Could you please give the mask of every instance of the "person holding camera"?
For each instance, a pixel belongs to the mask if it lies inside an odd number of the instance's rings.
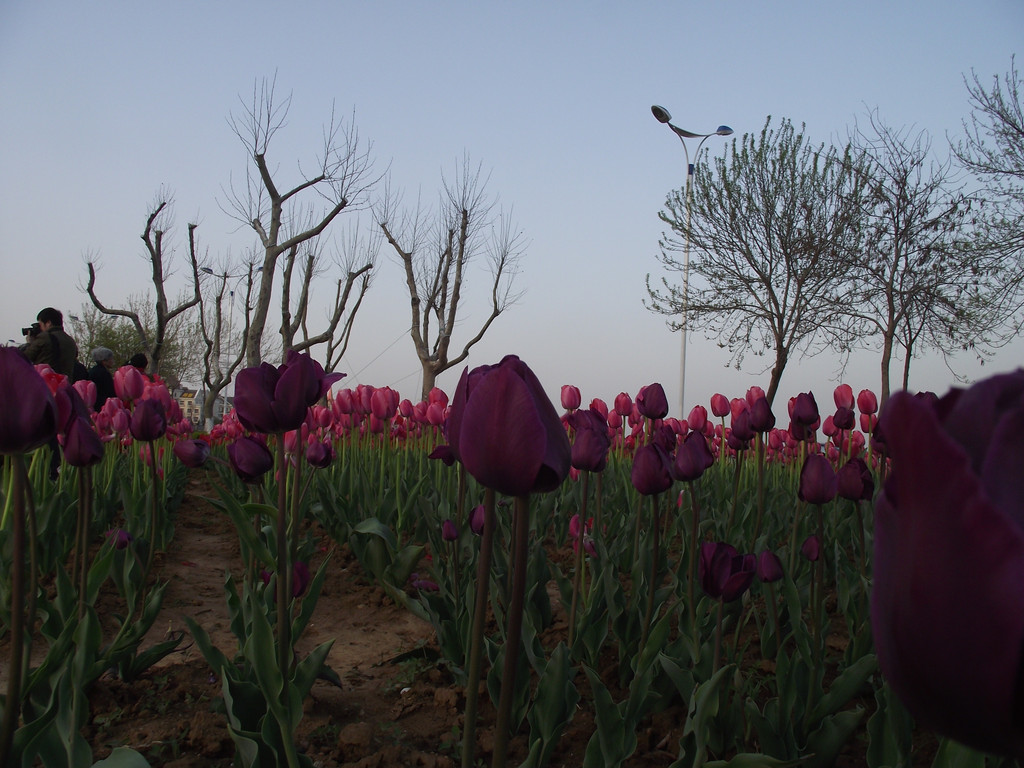
[[[22,329],[26,336],[27,343],[23,350],[26,357],[34,364],[47,364],[55,371],[70,378],[74,377],[76,363],[78,359],[78,347],[73,338],[63,330],[63,314],[52,306],[41,310],[37,316],[37,323],[26,329]],[[37,324],[40,332],[32,336]]]

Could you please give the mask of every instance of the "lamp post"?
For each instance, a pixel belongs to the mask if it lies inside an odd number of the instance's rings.
[[[686,363],[689,260],[690,254],[690,230],[692,210],[692,185],[695,165],[690,162],[686,139],[700,138],[694,158],[698,159],[700,150],[705,140],[712,136],[728,136],[733,134],[733,129],[725,125],[720,125],[713,133],[701,134],[687,131],[671,123],[671,114],[662,106],[654,105],[650,108],[654,116],[659,122],[667,125],[679,138],[683,147],[687,165],[687,172],[685,192],[686,222],[683,274],[683,298],[681,332],[680,393],[681,418],[685,418],[685,377]]]
[[[235,291],[233,287],[229,292],[229,319],[227,331],[227,365],[231,366],[231,352],[233,327],[234,297]],[[231,275],[224,273],[215,273],[210,267],[200,267],[200,271],[212,276],[222,279],[221,298],[228,279],[240,279],[247,276],[247,274]],[[217,349],[217,359],[218,375],[223,375],[222,369],[224,352],[221,348],[221,335],[218,328]],[[229,380],[225,385],[220,415],[222,421],[227,411],[228,394],[227,389],[233,383]],[[234,285],[237,286],[237,280]]]

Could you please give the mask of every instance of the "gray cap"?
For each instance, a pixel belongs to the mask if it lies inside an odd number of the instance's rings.
[[[108,359],[113,359],[114,353],[109,348],[99,347],[93,350],[91,354],[93,359],[96,363],[100,363]]]

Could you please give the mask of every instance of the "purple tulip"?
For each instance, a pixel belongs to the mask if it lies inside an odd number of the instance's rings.
[[[750,407],[749,425],[754,432],[763,434],[768,432],[775,427],[776,421],[775,417],[765,396],[761,395],[754,400]]]
[[[636,406],[641,415],[649,419],[662,419],[668,414],[668,402],[664,389],[660,383],[654,383],[641,388],[635,399]]]
[[[697,479],[709,468],[713,465],[714,458],[706,439],[702,433],[691,431],[677,450],[672,466],[672,473],[675,479],[687,482],[691,482]]]
[[[890,474],[876,502],[871,626],[882,671],[916,720],[942,734],[983,751],[1024,757],[1024,738],[1018,710],[1020,672],[1024,642],[1024,434],[1024,369],[983,380],[966,391],[954,390],[937,402],[897,391],[883,407],[879,423],[891,461]]]
[[[308,445],[305,454],[306,462],[317,469],[325,469],[331,465],[335,457],[334,449],[330,443],[325,441],[314,441]]]
[[[133,540],[133,536],[127,531],[121,528],[117,528],[108,530],[105,535],[108,540],[110,540],[115,549],[121,550],[126,549]]]
[[[571,451],[567,434],[555,409],[535,375],[518,357],[509,354],[498,364],[464,371],[455,392],[447,425],[450,446],[470,474],[483,485],[508,496],[518,496],[554,490],[563,482],[570,468]]]
[[[301,597],[306,591],[312,580],[312,576],[308,564],[302,561],[297,561],[293,564],[292,581],[292,596],[295,598]]]
[[[790,401],[790,416],[791,420],[801,426],[814,429],[816,427],[820,419],[818,408],[813,393],[807,393],[799,394]]]
[[[420,577],[418,573],[414,573],[410,575],[410,586],[414,589],[425,592],[438,592],[440,589],[437,583],[429,579]]]
[[[834,426],[839,429],[846,430],[850,430],[854,428],[856,422],[854,413],[852,409],[844,407],[838,407],[832,418]]]
[[[132,435],[136,440],[150,442],[157,440],[165,434],[167,425],[166,418],[163,406],[157,399],[142,399],[136,401],[130,420],[130,430]]]
[[[46,382],[19,350],[13,347],[0,347],[0,454],[27,453],[46,443],[57,433],[57,412],[54,399]]]
[[[669,489],[673,481],[670,472],[668,456],[663,447],[655,442],[636,449],[634,455],[631,476],[631,481],[635,489],[643,495],[656,495]]]
[[[486,513],[484,505],[480,504],[471,511],[469,518],[471,531],[477,535],[482,535],[484,529]]]
[[[800,551],[803,557],[812,562],[817,561],[821,555],[821,542],[817,535],[813,534],[807,537],[801,545]]]
[[[458,530],[454,522],[450,519],[445,519],[443,522],[441,531],[443,540],[447,542],[455,542],[458,538]]]
[[[175,457],[185,466],[191,468],[197,468],[205,464],[210,455],[210,446],[206,441],[199,439],[187,439],[174,442],[173,450]]]
[[[300,354],[290,349],[286,362],[277,368],[265,362],[258,367],[243,369],[236,378],[234,406],[239,420],[247,429],[266,434],[275,434],[298,429],[305,419],[309,407],[317,403],[344,374],[326,374],[321,365],[306,354]]]
[[[229,445],[227,450],[230,464],[235,473],[246,483],[258,483],[264,474],[274,467],[274,460],[270,451],[264,443],[254,437],[242,436],[233,443]]]
[[[870,501],[874,494],[874,481],[870,470],[865,460],[860,457],[853,457],[844,464],[837,473],[837,495],[842,498],[854,501]]]
[[[757,568],[757,560],[754,555],[740,555],[733,546],[723,542],[706,542],[702,543],[699,556],[698,573],[702,588],[709,596],[720,599],[724,602],[731,602],[739,598],[750,586],[755,576]]]
[[[63,444],[64,458],[69,465],[79,467],[93,466],[101,461],[104,453],[104,448],[99,436],[93,428],[91,421],[86,418],[79,417],[72,419],[65,431]]]
[[[585,410],[577,410],[570,415],[569,421],[575,433],[571,449],[571,465],[578,470],[600,472],[605,468],[611,443],[606,420],[596,408]]]
[[[745,449],[756,433],[751,424],[751,414],[749,410],[745,408],[733,414],[730,423],[730,434],[732,438],[730,442],[730,447],[739,450]]]
[[[757,562],[756,575],[759,580],[764,583],[771,583],[780,580],[783,576],[783,572],[781,560],[775,553],[770,550],[765,550],[760,553]]]
[[[837,493],[837,482],[836,473],[831,464],[826,457],[820,454],[809,454],[806,458],[801,472],[799,485],[798,498],[811,504],[824,504],[834,499]]]
[[[452,466],[457,459],[456,455],[449,445],[438,445],[428,456],[429,459],[436,460],[440,460],[447,466]]]

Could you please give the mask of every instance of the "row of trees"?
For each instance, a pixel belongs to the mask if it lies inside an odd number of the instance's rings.
[[[953,141],[946,159],[937,157],[927,132],[892,128],[874,111],[851,130],[844,146],[815,145],[791,121],[768,118],[761,132],[736,139],[695,178],[689,214],[684,189],[670,194],[660,217],[672,230],[661,242],[660,261],[668,273],[684,272],[687,239],[694,253],[691,268],[699,280],[686,291],[664,276],[656,286],[647,277],[648,309],[667,316],[671,328],[695,327],[730,350],[737,367],[748,353],[772,357],[768,399],[773,400],[789,360],[831,349],[844,361],[854,348],[872,346],[880,350],[881,396],[886,399],[892,385],[891,365],[895,357],[903,358],[902,385],[907,388],[912,358],[924,350],[937,350],[947,357],[968,349],[983,357],[1019,334],[1024,316],[1024,128],[1017,69],[1012,69],[987,89],[975,75],[965,81],[972,111],[962,139]]]
[[[518,298],[512,289],[523,247],[522,234],[488,191],[483,169],[464,156],[451,178],[443,178],[438,205],[406,208],[383,174],[374,173],[371,146],[361,141],[352,124],[331,116],[312,172],[300,168],[287,185],[269,156],[272,140],[285,123],[291,98],[277,99],[273,79],[255,85],[252,96],[228,122],[250,158],[244,185],[229,185],[223,209],[256,235],[256,244],[239,263],[226,256],[213,260],[198,251],[195,223],[188,224],[188,288],[177,302],[168,301],[166,287],[174,271],[164,237],[173,224],[171,194],[162,189],[150,209],[142,237],[156,301],[142,313],[138,299],[123,307],[109,306],[99,297],[97,260],[88,258],[86,292],[103,319],[90,312],[90,321],[78,329],[86,350],[128,329],[150,360],[150,372],[167,374],[174,380],[200,380],[207,395],[204,416],[210,421],[215,401],[242,365],[255,366],[269,358],[283,359],[289,350],[315,350],[329,372],[337,367],[349,343],[355,318],[375,274],[381,249],[387,247],[402,269],[410,303],[410,333],[422,370],[422,392],[425,398],[439,374],[462,362],[495,321]],[[459,347],[453,345],[453,335],[465,306],[472,262],[485,260],[490,272],[490,312]],[[329,241],[324,235],[345,212],[370,210],[373,224],[368,234],[355,225]],[[314,289],[331,280],[331,298],[314,302]],[[279,301],[279,325],[271,331],[272,303]],[[312,309],[327,304],[323,317]],[[179,354],[184,345],[192,354]]]

